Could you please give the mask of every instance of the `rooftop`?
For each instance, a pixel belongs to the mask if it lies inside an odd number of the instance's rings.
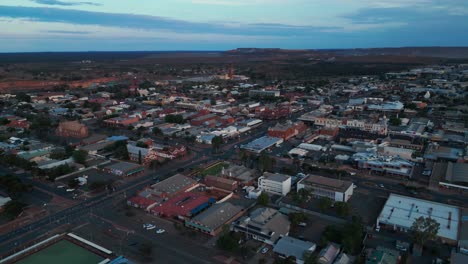
[[[400,226],[409,229],[417,218],[422,217],[430,217],[438,222],[440,225],[438,236],[456,241],[458,237],[458,233],[460,210],[458,207],[440,203],[404,196],[392,193],[387,200],[378,218],[379,223]]]
[[[232,204],[228,202],[224,202],[226,203],[215,204],[203,212],[193,218],[192,221],[200,223],[212,229],[216,229],[222,226],[236,215],[243,210],[243,207]]]
[[[353,184],[352,182],[325,177],[316,175],[308,175],[308,176],[300,181],[300,183],[313,187],[318,187],[327,189],[340,192],[344,192],[350,188]]]
[[[274,247],[273,250],[276,253],[286,256],[292,256],[296,257],[296,259],[302,260],[304,255],[304,252],[308,251],[312,252],[316,250],[316,246],[314,243],[302,240],[287,236],[285,236],[280,239]]]
[[[177,174],[173,176],[162,181],[151,186],[152,192],[159,196],[160,196],[164,193],[168,195],[171,195],[181,191],[184,191],[189,188],[197,184],[198,183],[194,180],[181,174]]]
[[[277,173],[264,172],[263,177],[268,180],[278,182],[283,182],[288,180],[292,177],[291,176],[283,174]]]

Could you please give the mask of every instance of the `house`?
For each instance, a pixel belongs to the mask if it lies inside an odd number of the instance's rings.
[[[62,137],[80,138],[85,138],[89,136],[89,134],[87,126],[77,121],[67,121],[65,122],[60,122],[56,130],[56,135]]]
[[[267,192],[271,194],[285,196],[290,192],[291,188],[291,176],[283,174],[277,173],[264,172],[264,173],[258,180],[258,187],[263,191]]]
[[[353,194],[353,183],[349,181],[340,180],[321,176],[315,175],[307,175],[306,177],[300,180],[297,184],[297,190],[298,192],[302,189],[310,190],[312,195],[319,197],[323,197],[328,198],[336,202],[346,202],[350,199]]]
[[[273,246],[280,238],[289,235],[290,222],[287,216],[272,208],[257,208],[247,216],[242,217],[231,224],[231,231],[240,232],[244,234],[248,237],[265,243]]]
[[[300,264],[304,263],[304,256],[312,253],[316,250],[316,246],[313,242],[305,241],[288,236],[283,236],[285,237],[280,238],[274,247],[273,252],[277,254],[282,258],[295,257],[296,263]]]
[[[341,246],[337,244],[333,243],[329,243],[326,247],[321,250],[318,256],[318,258],[317,263],[320,264],[333,264],[333,263],[339,254],[341,249]]]

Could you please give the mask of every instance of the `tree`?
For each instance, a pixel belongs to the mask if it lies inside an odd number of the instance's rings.
[[[68,187],[73,189],[79,186],[79,181],[77,179],[73,178],[69,180],[68,183]]]
[[[293,199],[298,203],[304,203],[308,198],[311,192],[308,189],[302,188],[294,194]]]
[[[348,203],[344,202],[337,202],[334,204],[338,215],[342,217],[348,216],[351,210],[350,205]]]
[[[425,218],[421,216],[421,217],[417,218],[414,222],[410,229],[412,236],[414,242],[422,246],[423,245],[428,241],[433,240],[437,237],[437,234],[440,228],[440,224],[432,218],[428,217]]]
[[[160,128],[158,127],[154,127],[152,130],[153,134],[158,135],[162,135],[162,132]]]
[[[27,94],[23,92],[21,92],[16,95],[16,99],[20,102],[27,102],[27,103],[31,102],[31,96],[30,96]]]
[[[390,124],[393,126],[400,126],[401,124],[401,119],[396,117],[391,117],[389,120]]]
[[[172,123],[181,124],[185,123],[185,120],[182,115],[173,115],[169,114],[171,115],[167,115],[164,117],[164,121],[168,123]]]
[[[74,151],[72,156],[75,162],[85,165],[88,155],[87,151],[83,150],[78,150]]]
[[[304,222],[307,218],[305,214],[303,213],[290,213],[289,216],[289,218],[291,222],[293,225],[297,225],[302,222]]]
[[[267,206],[269,202],[269,197],[267,193],[263,192],[262,192],[257,199],[258,204],[259,204],[263,206]]]
[[[259,158],[258,163],[259,168],[262,172],[267,171],[271,171],[273,167],[274,159],[273,159],[267,154],[263,152],[262,153]]]
[[[5,204],[4,207],[4,212],[10,219],[14,219],[15,218],[23,211],[24,207],[26,207],[26,204],[21,202],[17,200],[12,200]]]
[[[333,203],[334,202],[330,199],[325,197],[321,198],[320,197],[319,204],[319,208],[321,212],[323,212],[327,209],[330,208]]]
[[[142,164],[142,155],[141,150],[139,150],[138,155],[138,163],[141,164]]]
[[[220,147],[224,142],[223,138],[220,136],[216,136],[214,137],[213,137],[211,141],[212,145],[214,151],[216,152],[218,151]]]

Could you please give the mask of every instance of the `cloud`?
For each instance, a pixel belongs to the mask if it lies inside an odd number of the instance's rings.
[[[38,4],[46,5],[65,6],[70,6],[87,5],[100,6],[100,4],[92,2],[68,2],[56,0],[29,0]]]
[[[131,28],[149,30],[169,30],[184,33],[203,33],[233,35],[269,35],[284,36],[307,35],[316,33],[325,30],[338,29],[334,27],[301,26],[282,24],[248,24],[240,23],[235,26],[221,23],[211,23],[193,22],[156,16],[139,15],[131,14],[122,14],[76,10],[60,9],[56,8],[34,7],[6,6],[0,6],[0,17],[20,19],[28,19],[32,21],[53,22],[58,22],[76,25],[96,25],[114,27]]]
[[[65,34],[76,34],[80,35],[85,34],[90,34],[93,32],[89,31],[80,31],[64,30],[45,30],[47,31],[43,31],[48,33]]]

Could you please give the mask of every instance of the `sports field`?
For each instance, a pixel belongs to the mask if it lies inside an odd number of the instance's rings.
[[[82,263],[96,264],[105,259],[97,255],[92,252],[85,249],[73,243],[66,240],[60,240],[60,241],[52,245],[17,262],[17,264],[36,264],[40,263],[55,264],[61,264],[65,263],[70,264],[84,264]]]

